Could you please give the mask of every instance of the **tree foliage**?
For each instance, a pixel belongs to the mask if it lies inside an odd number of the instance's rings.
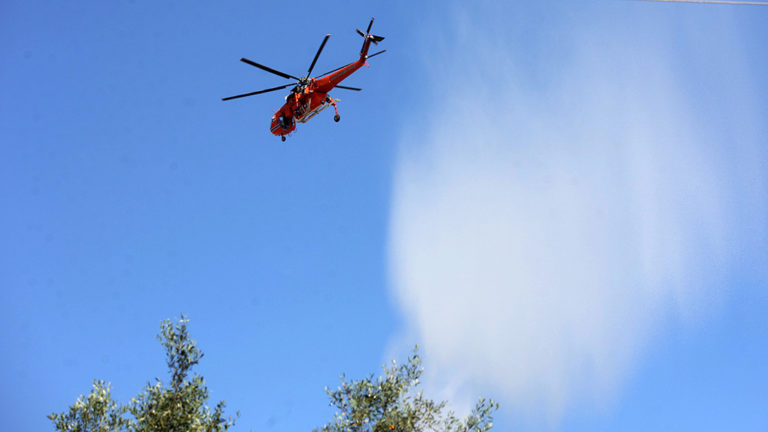
[[[183,315],[175,325],[169,320],[161,322],[161,331],[158,337],[165,349],[168,368],[171,376],[169,386],[165,386],[160,380],[146,386],[142,392],[123,407],[111,399],[110,386],[101,381],[94,382],[93,389],[87,397],[81,396],[68,410],[60,414],[54,413],[48,416],[58,431],[85,432],[224,432],[234,425],[234,418],[224,416],[225,401],[220,401],[212,411],[207,404],[209,395],[204,379],[196,373],[192,374],[192,369],[204,355],[189,336],[187,327],[188,321]]]
[[[182,315],[178,322],[163,321],[158,337],[166,351],[166,360],[170,376],[168,386],[157,378],[154,384],[148,383],[140,394],[124,406],[111,399],[111,385],[102,381],[94,381],[90,394],[81,397],[66,411],[48,415],[57,431],[66,432],[224,432],[234,426],[235,419],[224,415],[225,403],[220,400],[212,410],[208,404],[209,395],[204,379],[191,371],[204,356],[187,332],[188,320]],[[468,417],[461,419],[446,407],[446,402],[437,402],[427,398],[417,389],[422,371],[420,358],[415,350],[404,365],[399,365],[395,362],[377,378],[372,374],[364,379],[349,381],[343,375],[341,385],[335,390],[326,389],[332,406],[337,409],[333,420],[314,432],[486,432],[492,428],[493,414],[499,407],[493,400],[480,399]]]
[[[127,429],[129,421],[122,417],[127,410],[111,399],[111,389],[109,384],[96,380],[93,384],[93,389],[88,396],[80,396],[74,404],[66,411],[60,414],[52,413],[48,417],[55,425],[56,430],[76,432],[103,432],[122,431]]]
[[[392,367],[383,367],[383,375],[375,379],[373,373],[366,378],[349,382],[342,376],[341,386],[334,390],[326,389],[332,405],[337,409],[333,421],[314,432],[383,432],[388,431],[407,432],[486,432],[493,427],[493,414],[498,408],[498,404],[492,400],[480,399],[468,417],[460,419],[451,411],[447,410],[445,401],[437,402],[424,397],[423,392],[416,392],[422,371],[420,358],[415,350],[406,363],[399,366],[393,361]]]

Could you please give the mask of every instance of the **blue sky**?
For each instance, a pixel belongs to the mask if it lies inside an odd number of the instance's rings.
[[[598,1],[463,5],[449,2],[365,4],[356,2],[276,4],[272,3],[33,2],[5,1],[0,16],[0,198],[0,327],[3,430],[46,430],[46,413],[65,409],[97,379],[112,381],[115,397],[125,402],[149,380],[166,375],[162,348],[154,338],[161,320],[188,314],[192,333],[206,354],[199,368],[216,399],[243,413],[236,430],[310,430],[331,418],[322,387],[336,385],[339,373],[362,377],[419,342],[426,360],[428,392],[450,399],[460,409],[480,394],[501,400],[497,430],[765,430],[768,376],[766,262],[768,103],[765,8]],[[344,82],[365,91],[338,93],[341,123],[324,111],[283,143],[269,133],[269,119],[282,103],[281,92],[224,103],[220,97],[281,85],[284,80],[238,62],[243,56],[295,75],[305,71],[325,33],[332,35],[315,69],[322,72],[353,61],[361,43],[353,28],[365,26],[372,15],[387,52]]]

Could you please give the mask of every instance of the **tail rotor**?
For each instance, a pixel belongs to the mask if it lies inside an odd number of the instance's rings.
[[[361,53],[362,53],[365,48],[366,42],[369,40],[376,45],[383,40],[385,40],[383,36],[374,35],[370,33],[374,20],[372,17],[371,19],[365,33],[360,30],[361,29],[356,29],[356,32],[365,39]]]

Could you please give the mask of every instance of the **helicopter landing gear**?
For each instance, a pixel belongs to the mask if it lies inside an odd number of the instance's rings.
[[[338,114],[337,113],[334,117],[334,121],[337,122],[341,121],[340,120],[340,115]]]
[[[281,139],[284,143],[286,141],[286,137],[281,135]]]

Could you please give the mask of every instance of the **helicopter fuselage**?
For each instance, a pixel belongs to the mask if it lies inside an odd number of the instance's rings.
[[[329,75],[319,78],[311,78],[303,88],[295,88],[286,98],[286,103],[271,117],[270,131],[277,136],[285,136],[296,130],[296,122],[304,123],[332,104],[335,108],[336,100],[327,94],[342,81],[361,67],[366,64],[366,58],[371,41],[366,39],[359,60],[341,68]]]

